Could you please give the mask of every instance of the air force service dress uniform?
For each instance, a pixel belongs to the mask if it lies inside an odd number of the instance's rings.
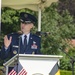
[[[20,46],[20,49],[19,54],[40,54],[40,41],[41,39],[36,35],[30,33],[29,40],[28,44],[27,45],[26,49],[24,49],[24,46],[22,42],[22,38],[18,36],[20,36],[20,34],[16,33],[12,33],[14,34],[9,34],[8,37],[8,39],[11,35],[12,37],[12,41],[9,47],[7,48],[9,49],[5,49],[5,46],[3,46],[1,52],[2,50],[1,54],[2,52],[2,57],[5,58],[9,57],[8,56],[8,55],[12,57],[18,53],[19,47]],[[19,43],[20,41],[20,44]]]
[[[35,35],[36,34],[29,33],[29,38],[26,49],[25,49],[23,44],[22,41],[22,34],[16,33],[11,33],[13,34],[8,34],[7,36],[9,40],[10,36],[12,36],[12,41],[9,47],[6,49],[4,45],[3,46],[1,50],[1,57],[4,58],[8,58],[6,57],[10,56],[10,58],[17,54],[20,46],[20,49],[19,54],[40,54],[40,50],[41,46],[40,44],[41,40],[39,36]],[[36,23],[37,20],[36,19],[34,16],[28,13],[21,12],[23,13],[20,14],[20,21],[23,23],[34,23],[32,24]]]

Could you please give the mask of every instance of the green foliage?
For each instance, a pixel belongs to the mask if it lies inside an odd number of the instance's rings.
[[[75,58],[75,47],[71,47],[73,48],[70,48],[68,53],[70,53],[68,54],[74,58]]]
[[[60,65],[61,63],[60,68],[60,69],[65,70],[69,70],[70,72],[72,68],[71,67],[72,65],[70,61],[72,60],[66,56],[60,60]]]
[[[72,75],[72,71],[61,70],[60,73],[60,75]]]
[[[5,35],[6,34],[17,31],[19,28],[19,21],[18,23],[19,17],[18,18],[19,14],[17,11],[16,11],[12,9],[8,8],[2,8],[2,16],[1,14],[2,20],[1,18],[2,22],[1,23],[2,27],[2,31]]]
[[[65,38],[68,39],[66,38],[70,38],[75,35],[75,23],[73,23],[73,17],[71,16],[70,15],[68,11],[67,10],[62,13],[64,14],[61,15],[59,14],[56,8],[56,4],[51,5],[50,7],[46,8],[47,9],[43,12],[41,13],[43,13],[42,16],[42,31],[45,32],[50,32],[50,35],[43,37],[45,36],[40,37],[42,38],[42,48],[43,46],[42,51],[45,55],[45,53],[48,54],[59,54],[60,49],[61,50],[64,50],[68,45],[68,43],[66,43]]]
[[[75,47],[71,47],[73,48],[69,48],[69,51],[64,53],[60,53],[64,56],[63,57],[60,61],[60,69],[65,70],[72,70],[72,63],[75,58]],[[74,69],[75,67],[75,61],[74,63]]]
[[[67,70],[71,70],[72,69],[71,66],[70,59],[67,55],[63,53],[64,50],[65,52],[66,47],[70,46],[69,45],[69,43],[65,41],[67,40],[65,39],[69,39],[73,37],[74,35],[75,37],[75,25],[74,21],[73,16],[71,16],[69,12],[67,10],[63,11],[62,15],[59,14],[58,11],[55,6],[56,4],[51,5],[50,7],[46,8],[45,12],[41,12],[43,13],[42,16],[42,31],[45,32],[50,32],[50,35],[40,37],[42,38],[42,49],[41,50],[43,54],[58,54],[56,55],[60,54],[60,52],[62,52],[61,54],[64,56],[61,60],[60,63],[60,65],[61,63],[60,68],[64,70],[64,69]]]

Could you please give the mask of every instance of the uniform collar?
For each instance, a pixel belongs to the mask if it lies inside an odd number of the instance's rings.
[[[30,33],[26,35],[28,38],[30,35]],[[26,34],[22,34],[22,37],[24,37],[25,35]]]

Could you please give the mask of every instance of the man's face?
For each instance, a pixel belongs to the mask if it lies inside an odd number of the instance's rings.
[[[30,32],[30,31],[33,27],[33,23],[25,24],[26,23],[21,23],[21,30],[23,33]]]

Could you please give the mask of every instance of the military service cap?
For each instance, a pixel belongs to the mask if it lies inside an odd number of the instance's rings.
[[[25,24],[30,23],[31,23],[35,24],[37,21],[36,17],[28,13],[22,12],[20,14],[20,21],[23,23],[27,23]]]

